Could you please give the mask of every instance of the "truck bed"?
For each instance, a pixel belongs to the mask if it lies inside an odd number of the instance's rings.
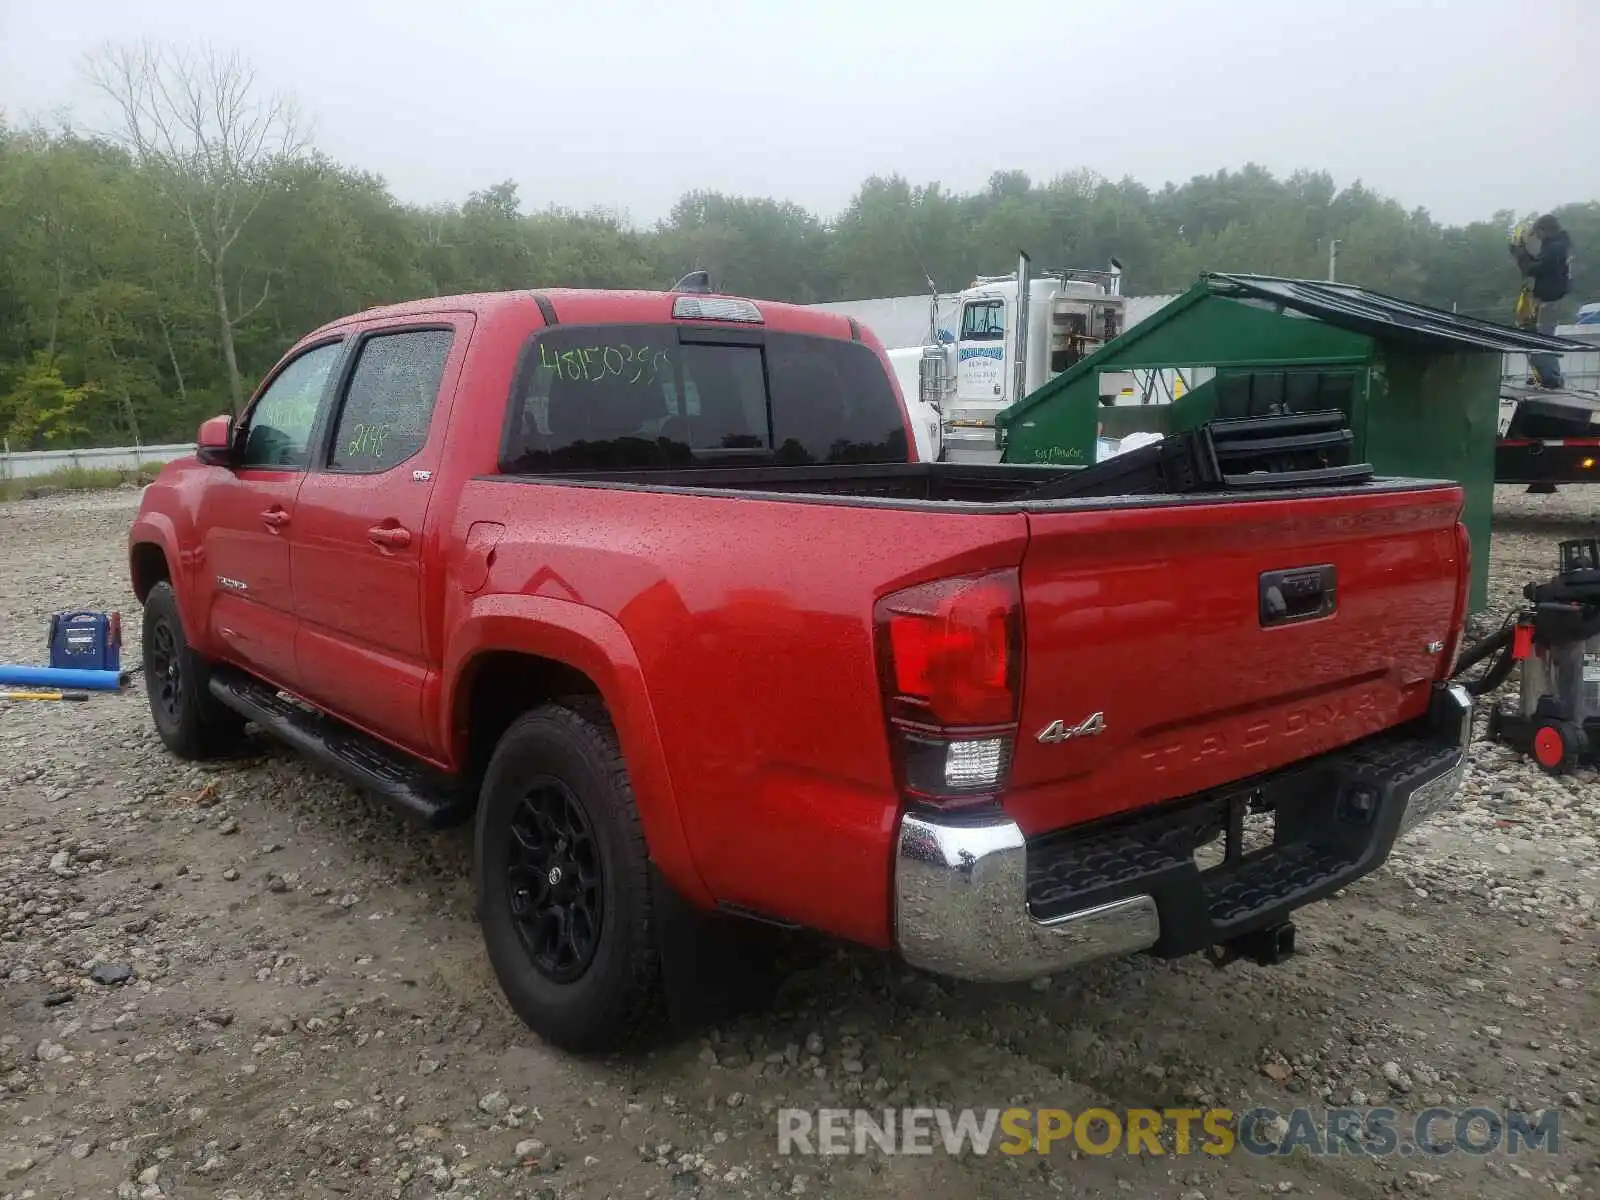
[[[1462,619],[1465,552],[1456,485],[1372,477],[1369,467],[1293,444],[1306,421],[1265,425],[1253,447],[1224,430],[1201,456],[1180,437],[1086,468],[949,463],[774,466],[764,463],[478,475],[464,487],[446,543],[461,548],[461,583],[446,589],[495,622],[513,613],[594,613],[645,687],[700,878],[720,901],[876,944],[887,944],[880,899],[890,885],[884,838],[899,804],[896,727],[886,723],[880,608],[886,597],[951,579],[988,580],[1014,598],[1015,640],[1000,661],[1014,665],[1014,716],[967,719],[1000,739],[1006,774],[993,799],[1024,836],[1037,837],[1248,781],[1425,715]],[[799,859],[820,864],[815,885],[775,906],[770,885]]]
[[[904,502],[935,505],[958,504],[981,505],[1014,503],[1046,481],[1062,474],[1063,468],[938,462],[934,463],[815,465],[795,467],[755,466],[712,467],[678,470],[642,470],[531,475],[511,474],[494,477],[530,483],[720,494],[733,490],[795,500]]]
[[[1241,493],[1202,492],[1167,494],[1131,491],[1123,495],[1041,498],[1032,496],[1045,484],[1080,473],[1086,468],[1072,467],[939,462],[896,464],[723,467],[669,471],[649,470],[547,474],[493,474],[480,479],[548,485],[713,495],[741,492],[753,497],[792,501],[935,509],[942,511],[1054,511],[1177,502],[1223,503],[1240,500],[1306,498],[1322,494],[1366,494],[1413,490],[1429,486],[1450,486],[1441,481],[1373,477],[1360,483],[1313,488],[1287,485]]]
[[[637,639],[671,649],[655,679],[702,678],[713,662],[736,668],[711,694],[750,697],[778,676],[795,692],[801,662],[821,666],[818,697],[834,695],[846,676],[857,676],[863,705],[852,726],[872,724],[871,607],[887,588],[979,569],[1019,568],[1024,627],[1021,726],[1007,804],[1025,829],[1041,830],[1219,785],[1349,742],[1422,713],[1457,619],[1459,489],[1454,484],[1385,479],[1327,487],[1086,497],[1047,495],[1072,468],[935,463],[885,466],[769,467],[484,477],[469,485],[460,521],[495,521],[507,527],[486,591],[541,591],[602,608],[629,633],[650,605]],[[745,677],[751,658],[708,658],[702,625],[742,596],[762,597],[762,670]],[[1325,612],[1291,614],[1280,629],[1266,615],[1267,589],[1280,574],[1326,576]],[[1052,750],[1032,737],[1057,719],[1074,725],[1103,710],[1111,731]],[[669,706],[706,719],[706,688],[693,688]],[[562,501],[518,498],[525,489],[569,492]],[[822,648],[808,620],[833,628]],[[654,628],[671,612],[672,635]],[[770,746],[751,760],[771,762]]]
[[[776,466],[766,463],[548,474],[507,474],[502,477],[534,482],[718,495],[732,490],[793,500],[930,505],[949,512],[953,505],[1012,511],[1047,511],[1070,499],[1078,509],[1194,496],[1210,502],[1239,496],[1302,497],[1329,490],[1413,488],[1416,481],[1378,480],[1369,464],[1350,461],[1352,437],[1339,412],[1327,412],[1215,421],[1093,466],[1025,465],[947,462]]]

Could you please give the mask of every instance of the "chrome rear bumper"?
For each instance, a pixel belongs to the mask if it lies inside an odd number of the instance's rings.
[[[1472,739],[1474,710],[1471,696],[1462,685],[1450,684],[1440,690],[1435,699],[1433,721],[1441,739],[1452,742],[1459,748],[1460,754],[1447,770],[1413,788],[1407,796],[1399,827],[1399,834],[1408,832],[1449,806],[1454,799],[1464,779],[1468,763],[1467,751]]]
[[[1026,844],[1019,826],[1008,820],[976,825],[942,824],[907,814],[901,824],[896,875],[896,933],[899,952],[912,965],[958,978],[1012,981],[1033,978],[1080,963],[1148,949],[1159,941],[1160,925],[1156,904],[1150,896],[1128,897],[1047,923],[1034,920],[1027,910]]]
[[[1150,867],[1147,874],[1111,871],[1114,883],[1085,892],[1082,907],[1062,906],[1059,888],[1051,893],[1048,915],[1039,918],[1039,870],[1030,896],[1029,842],[1015,823],[1003,817],[972,821],[931,813],[908,813],[901,818],[894,875],[896,944],[901,955],[913,966],[959,978],[1000,982],[1031,979],[1101,959],[1149,950],[1176,956],[1284,919],[1291,912],[1371,871],[1386,858],[1395,839],[1447,806],[1461,785],[1471,733],[1472,701],[1461,687],[1439,688],[1425,729],[1361,743],[1313,761],[1327,795],[1312,799],[1339,811],[1345,789],[1365,789],[1373,798],[1370,817],[1338,818],[1362,827],[1342,830],[1333,849],[1295,844],[1274,847],[1267,855],[1202,874],[1190,856]],[[1203,798],[1156,806],[1121,822],[1115,845],[1138,844],[1142,823],[1158,824],[1170,839],[1172,812],[1217,802]],[[1030,851],[1037,856],[1072,852],[1073,832],[1036,839]],[[1307,764],[1285,769],[1286,784],[1298,781]],[[1101,836],[1089,829],[1080,841]]]

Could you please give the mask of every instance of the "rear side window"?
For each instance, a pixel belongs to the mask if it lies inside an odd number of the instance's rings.
[[[386,471],[416,454],[425,443],[453,337],[452,331],[432,329],[380,334],[364,341],[350,378],[329,453],[328,470],[353,473],[372,473]]]
[[[774,463],[903,462],[907,459],[906,435],[898,403],[877,355],[863,345],[831,339],[772,333],[761,336],[758,344],[682,341],[676,325],[562,327],[534,335],[513,388],[502,467],[520,474]]]

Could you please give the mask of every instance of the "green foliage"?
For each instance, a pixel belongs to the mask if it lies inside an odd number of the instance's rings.
[[[39,443],[57,443],[74,435],[88,433],[88,427],[79,421],[79,408],[98,389],[90,382],[72,388],[64,382],[57,361],[46,351],[38,351],[11,383],[9,392],[0,395],[0,429],[13,451],[25,450]]]
[[[1508,321],[1518,282],[1505,242],[1518,213],[1451,228],[1355,184],[1341,189],[1323,172],[1302,172],[1280,179],[1253,164],[1156,189],[1079,170],[1042,182],[1015,171],[997,173],[977,193],[961,194],[896,176],[868,178],[842,212],[827,220],[785,201],[691,191],[655,226],[639,230],[615,213],[533,209],[510,180],[475,192],[458,205],[419,208],[397,202],[382,179],[315,154],[272,161],[260,204],[227,252],[226,299],[241,374],[248,390],[296,338],[329,319],[377,304],[421,296],[527,287],[667,287],[687,270],[703,266],[726,291],[803,303],[917,293],[962,288],[974,275],[1009,271],[1020,247],[1040,266],[1098,267],[1114,254],[1125,264],[1128,294],[1181,292],[1205,269],[1323,277],[1331,240],[1338,239],[1339,278],[1478,316]],[[201,421],[231,404],[213,275],[158,163],[70,131],[0,125],[0,427],[14,443],[72,445],[186,440]],[[1566,310],[1585,298],[1584,262],[1600,241],[1600,202],[1557,209],[1576,246],[1574,291]]]

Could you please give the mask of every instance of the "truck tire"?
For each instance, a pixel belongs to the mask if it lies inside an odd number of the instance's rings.
[[[159,582],[151,590],[144,603],[142,634],[143,660],[147,694],[154,723],[162,742],[174,753],[185,759],[202,760],[218,756],[235,748],[243,737],[245,719],[219,702],[209,691],[209,664],[190,647],[184,632],[175,595],[169,582]]]
[[[611,725],[599,704],[583,700],[539,707],[514,721],[499,741],[485,773],[477,815],[474,852],[478,912],[490,961],[504,992],[520,1018],[543,1039],[563,1049],[588,1053],[619,1047],[650,1026],[660,1007],[660,959],[655,898],[647,850],[623,757]]]

